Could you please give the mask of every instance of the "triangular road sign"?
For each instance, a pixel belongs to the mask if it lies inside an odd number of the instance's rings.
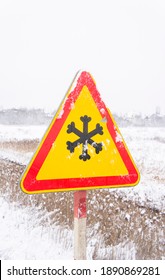
[[[34,193],[77,190],[81,190],[110,187],[120,187],[133,186],[137,184],[140,176],[126,145],[112,116],[110,112],[106,107],[100,96],[93,79],[88,72],[83,71],[78,74],[46,133],[29,165],[23,176],[21,183],[22,190],[28,193]]]

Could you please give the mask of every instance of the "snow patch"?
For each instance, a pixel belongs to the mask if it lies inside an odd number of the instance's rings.
[[[28,152],[26,153],[14,151],[11,149],[2,149],[4,150],[0,150],[0,159],[3,159],[12,161],[19,164],[25,165],[29,164],[28,163],[32,157],[34,153],[32,152]]]
[[[128,221],[130,221],[130,217],[131,217],[128,213],[125,215],[125,219]]]
[[[37,260],[46,259],[73,259],[73,236],[72,231],[65,228],[61,228],[58,226],[53,226],[45,227],[40,224],[41,219],[37,209],[33,209],[30,207],[22,208],[16,204],[8,204],[1,196],[0,201],[0,222],[1,226],[0,237],[0,253],[1,259],[33,259]],[[43,215],[47,215],[44,212]]]
[[[116,133],[116,139],[115,137],[116,143],[124,141],[123,140],[121,135],[117,130]]]
[[[101,108],[100,111],[102,115],[106,115],[104,114],[106,113],[104,108]]]
[[[71,102],[69,109],[71,110],[75,108],[75,103],[73,102]]]
[[[47,129],[47,126],[45,125],[36,125],[32,126],[18,125],[0,125],[0,142],[14,140],[20,141],[23,140],[28,140],[41,139]]]
[[[64,109],[62,108],[59,113],[57,119],[61,119],[64,113]]]

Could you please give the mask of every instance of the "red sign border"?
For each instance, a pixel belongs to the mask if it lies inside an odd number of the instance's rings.
[[[91,189],[104,187],[114,187],[121,186],[119,187],[133,186],[137,184],[139,180],[140,176],[126,145],[123,141],[116,141],[117,132],[120,132],[111,114],[106,107],[100,96],[100,94],[97,89],[94,80],[88,72],[84,71],[81,72],[76,81],[76,86],[70,92],[61,108],[57,113],[52,122],[46,134],[23,177],[21,182],[21,186],[24,192],[29,193],[36,193],[58,191],[81,190]],[[71,104],[76,101],[81,91],[84,86],[88,86],[87,87],[102,117],[107,119],[107,127],[111,136],[122,159],[128,171],[128,175],[120,176],[93,177],[83,178],[49,179],[51,180],[36,180],[37,175],[45,159],[49,152],[70,112],[72,109]],[[62,109],[62,117],[60,115]]]

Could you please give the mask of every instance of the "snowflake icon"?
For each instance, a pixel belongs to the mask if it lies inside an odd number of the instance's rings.
[[[68,141],[66,142],[67,146],[67,149],[71,152],[69,153],[73,153],[76,147],[82,144],[82,153],[79,157],[79,159],[85,161],[90,159],[91,158],[89,154],[88,153],[88,144],[92,146],[95,150],[95,153],[98,154],[102,149],[103,144],[101,143],[97,143],[91,138],[94,136],[98,134],[101,135],[103,135],[103,127],[99,124],[97,123],[95,129],[89,132],[88,131],[88,124],[92,119],[92,118],[85,115],[86,116],[81,116],[80,119],[82,121],[83,125],[83,129],[82,133],[79,129],[77,129],[74,122],[71,122],[68,126],[67,132],[68,134],[73,133],[79,137],[78,139],[73,142]]]

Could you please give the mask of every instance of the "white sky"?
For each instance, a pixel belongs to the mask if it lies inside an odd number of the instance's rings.
[[[94,78],[103,99],[112,112],[121,113],[140,112],[144,114],[150,114],[155,112],[156,106],[160,107],[161,113],[165,114],[165,0],[155,0],[58,0],[0,0],[0,108],[13,107],[37,107],[49,110],[56,110],[64,97],[77,72],[82,69],[90,72]]]

